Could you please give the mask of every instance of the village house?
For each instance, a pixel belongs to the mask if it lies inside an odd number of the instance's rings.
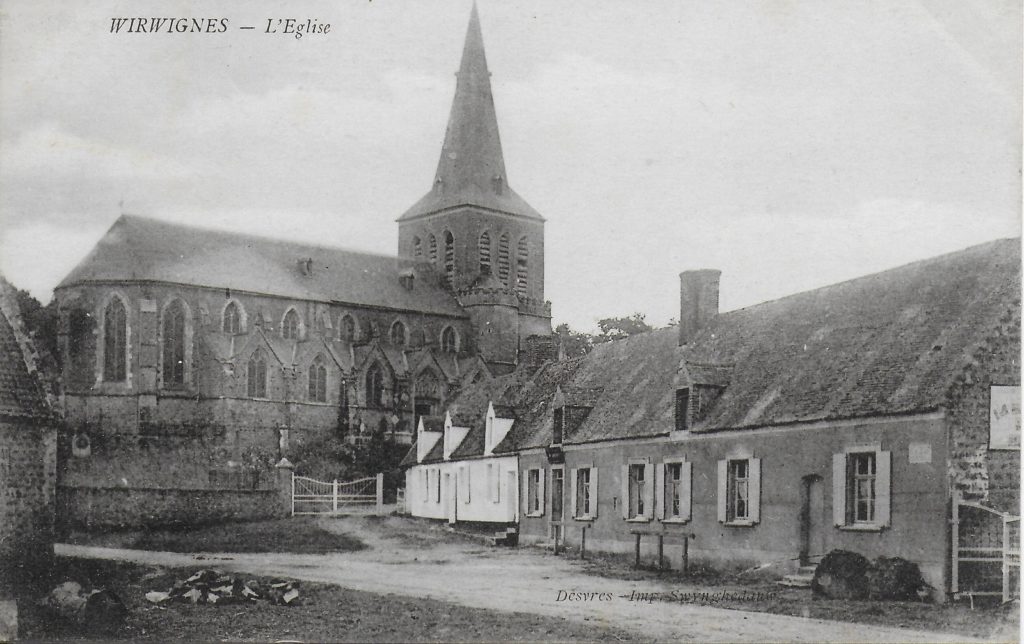
[[[54,502],[56,471],[56,437],[58,422],[38,378],[37,355],[23,325],[13,287],[0,275],[0,610],[6,611],[3,600],[19,593],[19,587],[44,572],[52,561],[54,536]],[[0,637],[4,635],[3,620],[0,620]]]
[[[451,473],[435,498],[461,511],[464,499],[487,495],[487,479],[473,474],[466,483],[458,479],[473,460],[518,458],[518,533],[522,542],[548,542],[557,531],[566,543],[578,545],[585,526],[588,548],[617,552],[633,551],[636,533],[660,533],[669,545],[689,536],[689,556],[729,567],[773,564],[779,572],[814,563],[831,549],[846,549],[871,557],[900,556],[916,563],[939,594],[951,589],[950,524],[952,507],[965,500],[1008,514],[1018,514],[1020,478],[1020,239],[994,242],[740,310],[718,313],[718,271],[687,271],[680,275],[680,325],[598,345],[583,358],[522,366],[518,372],[468,386],[448,404],[467,420],[452,441],[482,433],[495,410],[512,425],[491,452],[460,455],[461,445],[448,445],[442,453],[410,451],[406,485],[415,486],[428,468]],[[654,538],[644,541],[644,555],[653,554]]]

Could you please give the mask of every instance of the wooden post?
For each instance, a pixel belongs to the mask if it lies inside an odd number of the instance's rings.
[[[657,534],[658,542],[658,566],[660,570],[664,569],[664,534]]]
[[[586,552],[586,538],[587,526],[582,526],[581,531],[581,543],[580,558],[585,560]]]
[[[689,535],[684,534],[683,537],[682,567],[682,571],[684,575],[688,574],[688,547]]]
[[[332,509],[333,513],[337,513],[338,509],[338,483],[337,479],[333,480],[332,505]]]
[[[376,476],[376,511],[377,515],[383,515],[384,512],[383,507],[384,504],[383,499],[383,473],[378,473]]]
[[[635,568],[640,568],[640,556],[641,536],[641,532],[634,533],[636,537],[635,546]]]
[[[1003,517],[1002,552],[1002,601],[1007,602],[1010,598],[1010,580],[1008,559],[1009,541],[1010,538],[1009,525],[1006,514]]]
[[[951,560],[951,591],[954,596],[959,592],[958,584],[959,578],[959,491],[954,491],[951,501]]]

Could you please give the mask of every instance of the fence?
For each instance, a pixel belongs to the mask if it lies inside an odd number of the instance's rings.
[[[305,515],[324,515],[362,513],[383,514],[383,473],[375,476],[344,482],[334,481],[321,481],[307,477],[292,475],[292,501],[291,512],[292,516]]]
[[[952,568],[951,591],[955,597],[998,596],[1005,602],[1020,596],[1020,517],[1012,516],[979,504],[955,499],[952,505]]]

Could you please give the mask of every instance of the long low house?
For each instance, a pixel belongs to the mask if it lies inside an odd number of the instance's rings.
[[[588,549],[632,551],[636,532],[661,533],[670,545],[689,534],[690,558],[731,566],[774,564],[782,571],[813,562],[834,548],[852,550],[869,557],[900,556],[915,562],[939,593],[951,591],[951,511],[963,500],[1009,514],[1018,514],[1020,478],[1020,239],[998,241],[728,313],[718,313],[719,272],[706,270],[681,273],[680,325],[596,346],[586,357],[521,365],[514,373],[472,383],[448,403],[445,418],[422,418],[414,446],[405,460],[408,509],[415,516],[518,526],[521,542],[547,542],[558,529],[568,544],[577,545],[586,526]],[[655,548],[655,539],[646,538],[643,549]]]

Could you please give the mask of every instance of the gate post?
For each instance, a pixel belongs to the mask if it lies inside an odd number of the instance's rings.
[[[383,504],[384,506],[383,497],[383,473],[378,473],[376,476],[376,511],[377,515],[383,515]]]
[[[1010,593],[1010,576],[1008,556],[1009,556],[1010,538],[1008,515],[1004,515],[1002,525],[1002,600],[1004,603],[1009,601]]]
[[[332,504],[332,509],[333,513],[337,513],[338,509],[338,483],[337,479],[333,479]]]
[[[955,490],[951,500],[951,528],[950,532],[951,540],[951,586],[950,591],[955,596],[959,591],[958,583],[959,581],[959,512],[960,494],[958,490]]]
[[[282,458],[275,466],[277,477],[277,488],[278,506],[272,514],[276,516],[283,515],[287,515],[294,516],[295,511],[294,490],[294,466],[286,458]]]

